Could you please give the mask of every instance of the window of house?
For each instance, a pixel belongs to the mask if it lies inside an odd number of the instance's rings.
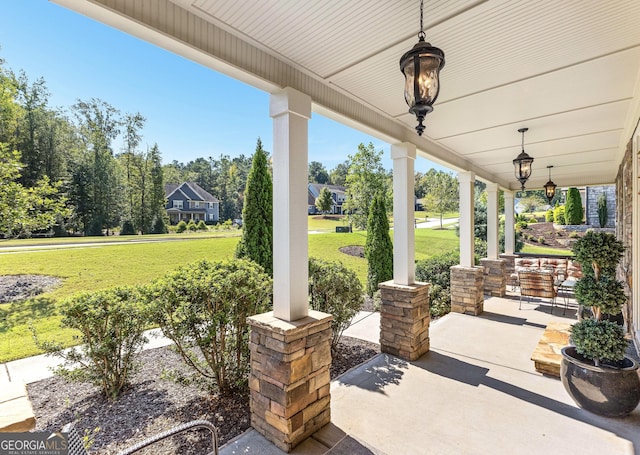
[[[193,207],[196,208],[200,208],[200,202],[198,201],[194,201],[193,203]]]
[[[183,207],[183,200],[174,200],[173,203],[173,207],[175,208],[182,209]]]

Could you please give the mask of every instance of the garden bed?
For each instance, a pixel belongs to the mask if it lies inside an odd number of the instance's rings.
[[[117,401],[112,402],[101,395],[97,387],[83,383],[71,383],[59,377],[54,377],[28,385],[28,391],[36,417],[36,430],[59,431],[64,424],[77,420],[76,428],[81,436],[85,435],[94,442],[89,451],[93,454],[111,454],[153,435],[185,422],[196,419],[210,420],[218,429],[219,441],[221,445],[245,431],[250,425],[249,400],[247,395],[222,396],[209,393],[193,383],[181,383],[166,378],[169,370],[176,370],[184,375],[190,373],[178,354],[168,347],[144,351],[140,355],[141,368],[134,376],[130,386]],[[331,364],[331,380],[379,353],[379,345],[347,337],[343,337]],[[175,438],[163,447],[154,446],[148,453],[186,454],[207,453],[206,438],[195,439],[191,437]]]

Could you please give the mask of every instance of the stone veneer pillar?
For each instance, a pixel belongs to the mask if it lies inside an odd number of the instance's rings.
[[[484,288],[483,284],[484,278],[483,267],[466,267],[459,265],[451,267],[451,311],[453,312],[477,315],[483,313],[484,294],[483,290]]]
[[[380,314],[381,335],[380,339],[381,351],[404,359],[412,361],[417,359],[429,350],[429,328],[430,318],[428,293],[430,284],[417,282],[411,285],[404,285],[396,284],[392,280],[379,284],[382,302]]]
[[[480,260],[484,270],[484,293],[493,296],[504,297],[506,293],[506,261],[502,259],[494,259],[484,258]]]
[[[278,319],[270,312],[247,318],[251,327],[250,349],[251,353],[251,372],[249,378],[250,393],[251,423],[255,429],[283,451],[288,452],[313,433],[330,422],[330,375],[332,330],[331,325],[332,315],[310,310],[307,317],[291,322]]]

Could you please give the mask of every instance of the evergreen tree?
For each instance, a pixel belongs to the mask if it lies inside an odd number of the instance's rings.
[[[582,223],[583,213],[582,202],[578,188],[570,187],[567,192],[565,207],[565,218],[566,224],[571,225],[578,225]]]
[[[605,193],[601,193],[597,201],[597,209],[600,228],[604,228],[606,226],[608,219],[608,214],[606,194]]]
[[[267,153],[263,150],[261,140],[258,138],[251,168],[247,179],[243,212],[243,234],[236,250],[236,258],[247,257],[262,266],[267,274],[273,276],[273,220],[272,181],[268,168]]]
[[[389,232],[389,225],[385,205],[385,197],[379,194],[374,199],[370,210],[367,225],[367,237],[365,245],[365,254],[368,264],[367,289],[367,293],[370,297],[378,290],[378,283],[393,279],[393,248]]]

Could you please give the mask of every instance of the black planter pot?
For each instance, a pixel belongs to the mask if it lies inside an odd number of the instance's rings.
[[[561,380],[566,390],[579,407],[596,414],[609,417],[621,417],[630,414],[640,402],[640,377],[638,373],[638,364],[632,359],[627,357],[615,366],[604,366],[596,367],[591,360],[585,359],[577,352],[574,346],[562,347]]]

